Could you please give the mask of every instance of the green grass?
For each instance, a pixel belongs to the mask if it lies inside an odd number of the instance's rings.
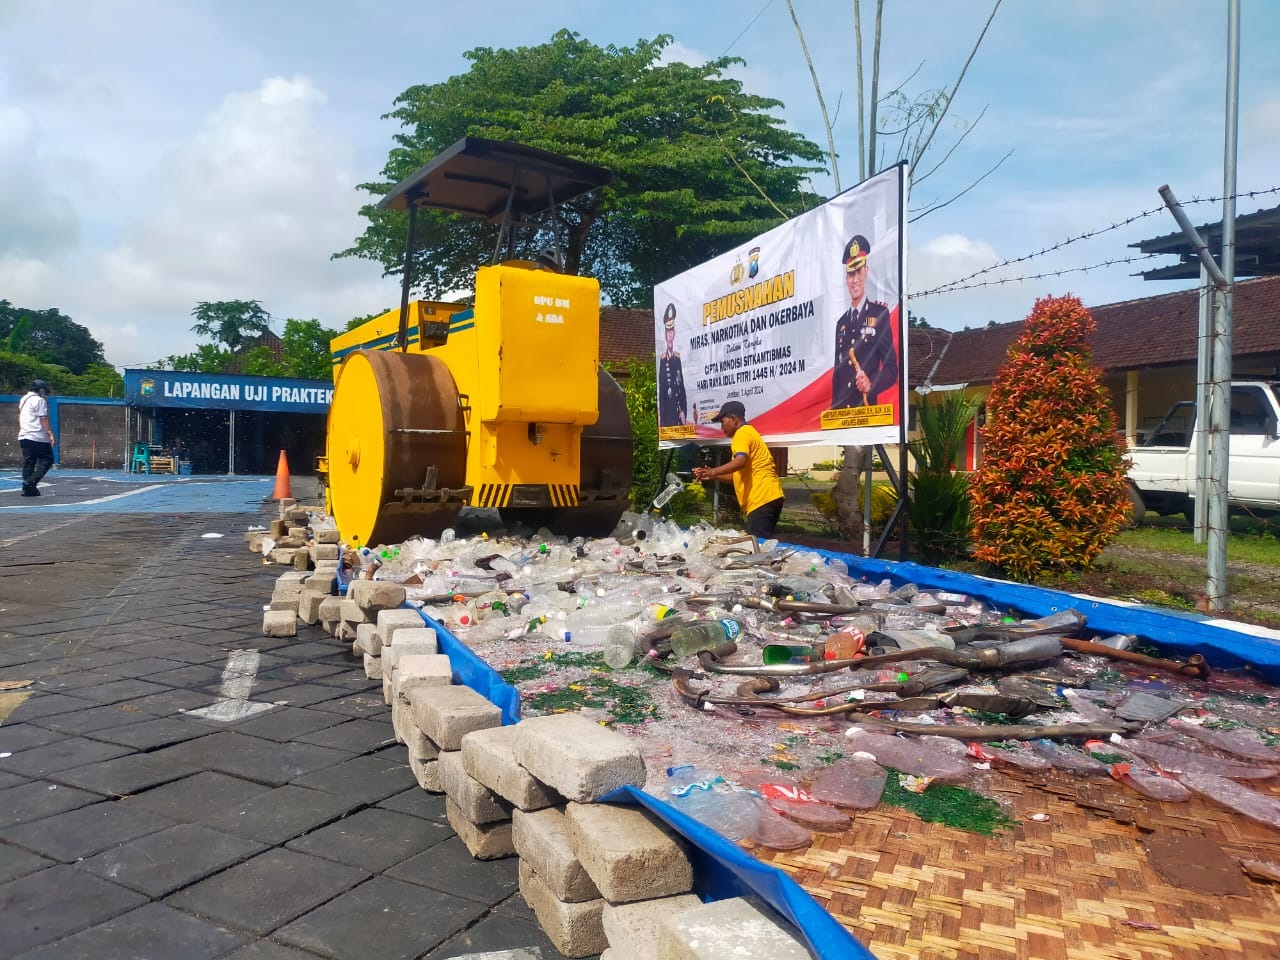
[[[1228,561],[1245,562],[1280,567],[1280,525],[1252,517],[1238,516],[1230,518],[1227,554]],[[1147,521],[1135,528],[1122,532],[1115,542],[1119,545],[1198,557],[1207,556],[1207,544],[1195,543],[1192,528],[1179,518],[1159,517]]]

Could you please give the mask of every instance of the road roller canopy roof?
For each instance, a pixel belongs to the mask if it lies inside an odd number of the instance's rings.
[[[465,136],[398,184],[377,204],[380,209],[406,209],[410,202],[417,207],[438,209],[496,222],[506,219],[519,220],[543,211],[610,182],[612,174],[603,168],[516,143]]]

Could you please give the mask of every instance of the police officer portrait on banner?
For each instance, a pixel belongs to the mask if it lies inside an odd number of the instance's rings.
[[[898,380],[898,367],[889,307],[883,303],[867,299],[866,290],[870,244],[863,235],[855,235],[844,245],[842,257],[845,283],[851,305],[836,322],[835,343],[835,363],[832,380],[832,409],[875,405],[879,395]]]
[[[680,355],[674,350],[675,336],[676,306],[668,303],[663,316],[665,351],[659,361],[658,387],[659,411],[659,426],[671,426],[682,425],[688,422],[687,413],[688,409]]]

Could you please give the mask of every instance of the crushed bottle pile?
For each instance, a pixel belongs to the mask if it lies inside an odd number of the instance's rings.
[[[1152,800],[1179,802],[1198,792],[1247,817],[1280,830],[1280,796],[1271,785],[1280,767],[1279,689],[1245,672],[1211,673],[1201,657],[1170,661],[1136,636],[1098,636],[1074,609],[1033,621],[970,596],[858,579],[838,559],[703,524],[687,530],[660,518],[627,514],[611,538],[566,540],[546,533],[454,535],[344,553],[350,576],[397,580],[414,602],[520,690],[523,715],[578,709],[639,740],[650,774],[646,789],[730,838],[781,850],[806,846],[813,831],[842,831],[854,813],[884,802],[947,797],[946,806],[967,810],[954,825],[987,830],[1011,824],[988,797],[993,769],[1025,776],[1105,777]]]

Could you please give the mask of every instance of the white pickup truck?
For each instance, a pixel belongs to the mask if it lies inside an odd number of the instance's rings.
[[[1262,513],[1280,511],[1280,381],[1233,381],[1230,390],[1230,431],[1228,477],[1228,497],[1230,508]],[[1164,515],[1181,513],[1193,518],[1195,489],[1194,400],[1175,404],[1163,421],[1140,445],[1130,450],[1131,467],[1128,472],[1134,523],[1139,522],[1148,510]]]

